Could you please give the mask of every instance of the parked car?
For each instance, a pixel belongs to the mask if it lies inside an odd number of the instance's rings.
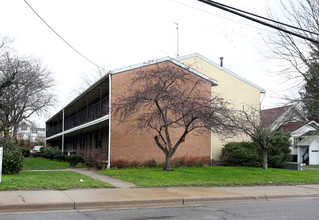
[[[34,146],[32,150],[33,153],[40,152],[40,149],[44,146]]]

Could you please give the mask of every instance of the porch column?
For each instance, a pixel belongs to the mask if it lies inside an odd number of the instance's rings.
[[[62,115],[62,153],[64,153],[64,110],[63,108]]]
[[[107,157],[108,163],[107,168],[109,169],[111,166],[111,99],[112,85],[112,81],[111,72],[109,72],[109,101],[109,125],[108,142],[108,159]]]

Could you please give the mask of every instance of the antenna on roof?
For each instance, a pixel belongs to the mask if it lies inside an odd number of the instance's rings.
[[[176,26],[177,34],[177,58],[179,55],[179,33],[178,22],[175,22]]]

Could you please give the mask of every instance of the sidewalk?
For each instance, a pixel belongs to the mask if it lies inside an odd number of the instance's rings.
[[[125,188],[103,189],[78,189],[62,191],[49,190],[31,191],[4,191],[0,192],[0,212],[36,211],[55,210],[92,209],[104,209],[144,207],[179,206],[188,205],[211,204],[223,202],[248,201],[260,200],[265,201],[274,199],[289,198],[299,198],[306,197],[315,198],[319,197],[319,185],[295,185],[293,186],[261,186],[239,187],[179,187],[157,188]]]

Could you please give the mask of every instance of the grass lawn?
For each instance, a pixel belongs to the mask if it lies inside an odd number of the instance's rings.
[[[195,167],[191,168],[176,168],[174,172],[170,172],[164,171],[160,168],[145,168],[116,170],[103,170],[99,172],[118,178],[131,182],[140,186],[149,187],[176,186],[224,186],[247,185],[264,185],[287,184],[319,183],[319,170],[315,170],[297,171],[281,169],[273,169],[271,168],[265,171],[260,168],[234,167],[202,167],[200,168]]]
[[[0,190],[18,190],[23,189],[27,190],[34,189],[55,189],[64,190],[72,188],[88,188],[109,187],[113,187],[112,185],[99,181],[78,173],[70,171],[25,171],[17,175],[2,175],[2,181],[0,184]]]
[[[23,169],[26,170],[43,170],[60,169],[64,169],[70,167],[70,163],[68,162],[60,162],[56,160],[52,160],[43,158],[34,158],[28,157],[24,159]],[[83,167],[83,165],[81,164],[79,164],[75,167]]]

